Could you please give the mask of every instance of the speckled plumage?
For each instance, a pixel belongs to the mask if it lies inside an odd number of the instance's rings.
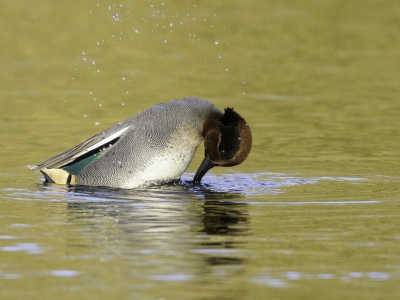
[[[123,188],[132,188],[143,185],[166,182],[179,179],[190,163],[196,149],[203,139],[202,131],[204,122],[209,119],[221,119],[224,113],[208,101],[195,98],[183,98],[185,99],[155,105],[121,123],[117,124],[94,136],[81,144],[54,157],[48,159],[34,167],[35,170],[41,170],[44,174],[46,169],[63,169],[73,176],[75,184],[95,186],[105,186]],[[86,152],[100,156],[80,169],[73,164],[86,155]],[[98,145],[107,149],[101,152],[96,151]],[[107,142],[110,137],[116,138]],[[107,141],[103,146],[102,141]],[[95,144],[96,149],[92,149]]]

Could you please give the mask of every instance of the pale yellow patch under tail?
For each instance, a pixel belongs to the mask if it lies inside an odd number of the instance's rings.
[[[73,185],[76,184],[76,176],[71,174],[66,171],[62,169],[57,169],[45,168],[39,171],[45,176],[46,181],[53,183],[60,184],[64,185],[69,184]]]

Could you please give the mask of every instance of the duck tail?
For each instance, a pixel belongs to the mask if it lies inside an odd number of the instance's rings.
[[[71,174],[66,171],[62,169],[57,169],[45,168],[40,170],[40,171],[44,176],[47,183],[63,184],[64,185],[69,184],[73,185],[76,184],[76,176]]]

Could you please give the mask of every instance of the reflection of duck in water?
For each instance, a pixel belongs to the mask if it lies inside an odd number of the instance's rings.
[[[155,186],[130,190],[94,187],[78,186],[68,187],[71,198],[68,202],[69,220],[78,219],[84,240],[92,247],[98,248],[100,253],[124,253],[128,255],[153,252],[152,259],[160,260],[169,259],[164,252],[167,248],[169,253],[178,253],[178,257],[188,255],[185,264],[194,268],[199,267],[204,272],[203,260],[209,266],[222,265],[241,265],[246,258],[246,252],[243,252],[247,239],[243,238],[251,233],[251,225],[248,204],[239,200],[245,196],[237,193],[216,192],[202,186],[184,185],[171,185]],[[52,189],[59,188],[58,186],[44,186],[43,188]],[[192,253],[196,254],[194,261]]]
[[[126,226],[124,230],[130,231],[130,227],[154,234],[170,232],[174,234],[181,234],[197,223],[192,230],[203,232],[208,235],[246,235],[249,230],[249,223],[248,204],[237,200],[244,195],[221,192],[214,192],[203,186],[188,189],[184,186],[176,185],[165,185],[160,187],[151,187],[140,189],[130,190],[114,189],[95,187],[76,186],[68,188],[72,200],[76,197],[76,201],[68,201],[68,209],[75,213],[77,210],[92,211],[88,216],[89,218],[106,216],[118,219],[118,224]],[[206,245],[208,241],[203,241],[202,245]],[[202,229],[197,228],[201,224]],[[52,185],[51,189],[56,188]],[[200,200],[199,197],[206,200]]]
[[[238,203],[230,201],[207,200],[204,204],[204,213],[203,222],[205,227],[202,231],[208,234],[224,234],[233,235],[238,234],[242,235],[244,231],[248,231],[247,226],[243,227],[234,225],[240,224],[244,224],[248,222],[249,217],[247,213],[247,203]]]
[[[195,151],[204,138],[206,154],[204,159],[194,177],[194,182],[199,183],[207,171],[214,166],[233,166],[242,163],[250,153],[252,142],[251,130],[245,120],[231,108],[226,108],[224,112],[217,108],[208,101],[195,98],[190,98],[155,105],[132,117],[107,129],[75,147],[40,163],[32,168],[43,173],[47,182],[62,184],[117,187],[118,188],[132,188],[143,185],[160,184],[177,180],[186,169],[191,161]]]

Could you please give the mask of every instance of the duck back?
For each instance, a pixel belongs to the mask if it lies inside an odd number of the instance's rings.
[[[185,99],[155,105],[136,115],[107,129],[75,147],[45,161],[36,166],[37,171],[46,168],[57,168],[62,169],[74,177],[75,184],[95,186],[105,186],[123,188],[132,188],[143,185],[159,184],[179,179],[190,163],[197,147],[203,140],[202,131],[204,122],[208,119],[221,119],[224,113],[208,101],[195,98],[183,98]]]

